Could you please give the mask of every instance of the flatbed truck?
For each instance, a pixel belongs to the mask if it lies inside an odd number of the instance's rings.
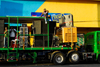
[[[47,29],[46,34],[44,33],[38,34],[36,34],[40,32],[33,32],[33,34],[20,34],[17,36],[27,36],[29,37],[34,36],[33,39],[41,39],[40,40],[39,42],[43,43],[43,44],[41,47],[40,44],[37,44],[38,42],[33,45],[26,47],[22,48],[24,47],[19,47],[18,44],[16,48],[10,47],[9,48],[10,42],[9,43],[10,36],[9,38],[10,32],[10,24],[13,23],[17,23],[16,30],[17,28],[17,34],[19,31],[20,26],[18,26],[19,24],[24,23],[31,23],[38,20],[38,21],[42,21],[41,24],[44,23],[45,23],[44,17],[29,17],[13,16],[7,16],[5,17],[0,17],[0,20],[3,20],[5,24],[7,21],[8,25],[7,24],[8,28],[8,47],[6,48],[0,47],[0,60],[3,61],[3,60],[9,62],[14,62],[22,60],[28,60],[30,59],[34,62],[32,63],[36,63],[37,59],[39,55],[39,54],[44,56],[44,58],[49,60],[49,61],[54,63],[55,64],[63,64],[68,60],[72,63],[77,63],[81,60],[91,60],[98,61],[100,64],[100,31],[88,32],[90,33],[85,34],[85,46],[83,50],[84,51],[77,50],[80,48],[78,48],[76,43],[77,41],[77,28],[75,27],[65,27],[57,28],[55,29],[55,24],[54,27],[53,24],[56,22],[49,22],[49,20],[47,24],[45,24]],[[0,37],[3,38],[4,34],[2,33],[1,32]],[[50,29],[53,25],[52,31],[50,30],[52,29]],[[51,26],[48,24],[52,23]],[[35,27],[31,28],[32,29],[36,28]],[[55,34],[54,30],[55,31],[57,32]],[[42,42],[41,41],[41,40],[43,41],[45,42]],[[68,30],[67,32],[65,31]],[[46,41],[45,41],[44,40],[46,39]],[[36,23],[38,23],[37,21]],[[39,35],[39,38],[38,37]],[[43,38],[45,39],[42,39]],[[45,43],[46,42],[46,45]],[[38,45],[40,46],[37,46]],[[40,54],[41,53],[43,54]]]

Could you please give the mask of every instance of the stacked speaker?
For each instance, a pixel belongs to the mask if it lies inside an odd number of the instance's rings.
[[[32,28],[33,32],[31,33],[38,34],[47,34],[47,24],[44,24],[46,23],[40,20],[36,20],[34,21],[33,22]]]
[[[60,27],[72,27],[73,25],[73,16],[71,15],[66,15],[62,16],[59,20],[59,23]]]
[[[4,20],[0,20],[0,34],[4,34]],[[0,47],[3,47],[4,45],[4,36],[0,36]]]
[[[38,20],[34,20],[36,21],[33,21],[33,25],[31,27],[31,31],[32,29],[31,33],[34,34],[48,34],[47,29],[47,24],[45,24],[45,21]],[[35,45],[33,46],[38,47],[47,47],[48,46],[47,43],[48,45],[48,40],[47,36],[35,36],[34,38],[35,42]],[[54,28],[56,25],[56,23],[54,22],[49,22],[49,35],[50,33],[49,38],[49,42],[50,40],[49,44],[53,43],[52,42],[52,36],[54,32]]]
[[[24,36],[20,36],[19,39],[19,47],[22,47],[24,43],[25,47],[29,46],[28,45],[28,36],[25,36],[25,34],[28,34],[28,29],[27,24],[22,24],[22,27],[20,27],[20,34]]]

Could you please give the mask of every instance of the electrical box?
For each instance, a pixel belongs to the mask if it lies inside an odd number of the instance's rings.
[[[75,27],[63,27],[62,30],[62,35],[63,43],[73,42],[77,42],[77,28]]]

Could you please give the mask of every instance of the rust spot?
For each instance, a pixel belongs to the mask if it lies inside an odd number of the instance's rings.
[[[45,48],[41,49],[44,50],[44,49]]]
[[[18,59],[15,60],[18,61]]]
[[[14,49],[15,48],[11,49],[14,50]]]
[[[60,49],[63,50],[63,48]]]
[[[8,59],[7,60],[8,62]]]

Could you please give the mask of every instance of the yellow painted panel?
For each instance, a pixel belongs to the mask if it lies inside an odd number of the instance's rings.
[[[100,27],[100,3],[98,3],[98,19],[99,23],[98,21],[98,27]]]
[[[74,22],[74,26],[77,27],[98,27],[98,22],[94,22],[90,21],[92,22]]]
[[[63,43],[72,42],[77,42],[77,28],[75,27],[70,28],[72,27],[63,27],[62,29],[62,33]],[[72,41],[71,42],[71,38],[72,36]],[[72,35],[70,34],[72,33]],[[71,31],[72,29],[72,32]]]
[[[98,27],[98,22],[96,22],[98,19],[98,10],[97,6],[98,8],[98,3],[85,2],[81,3],[83,2],[77,2],[77,0],[73,2],[69,1],[71,2],[64,1],[66,2],[61,2],[58,0],[50,0],[52,1],[49,0],[48,2],[48,0],[44,2],[41,6],[36,12],[42,12],[45,7],[48,11],[49,10],[50,13],[71,13],[73,16],[73,21],[76,22],[77,22],[77,21],[81,23],[74,23],[74,26],[79,27]],[[91,21],[91,23],[89,22],[88,24],[88,21]]]

